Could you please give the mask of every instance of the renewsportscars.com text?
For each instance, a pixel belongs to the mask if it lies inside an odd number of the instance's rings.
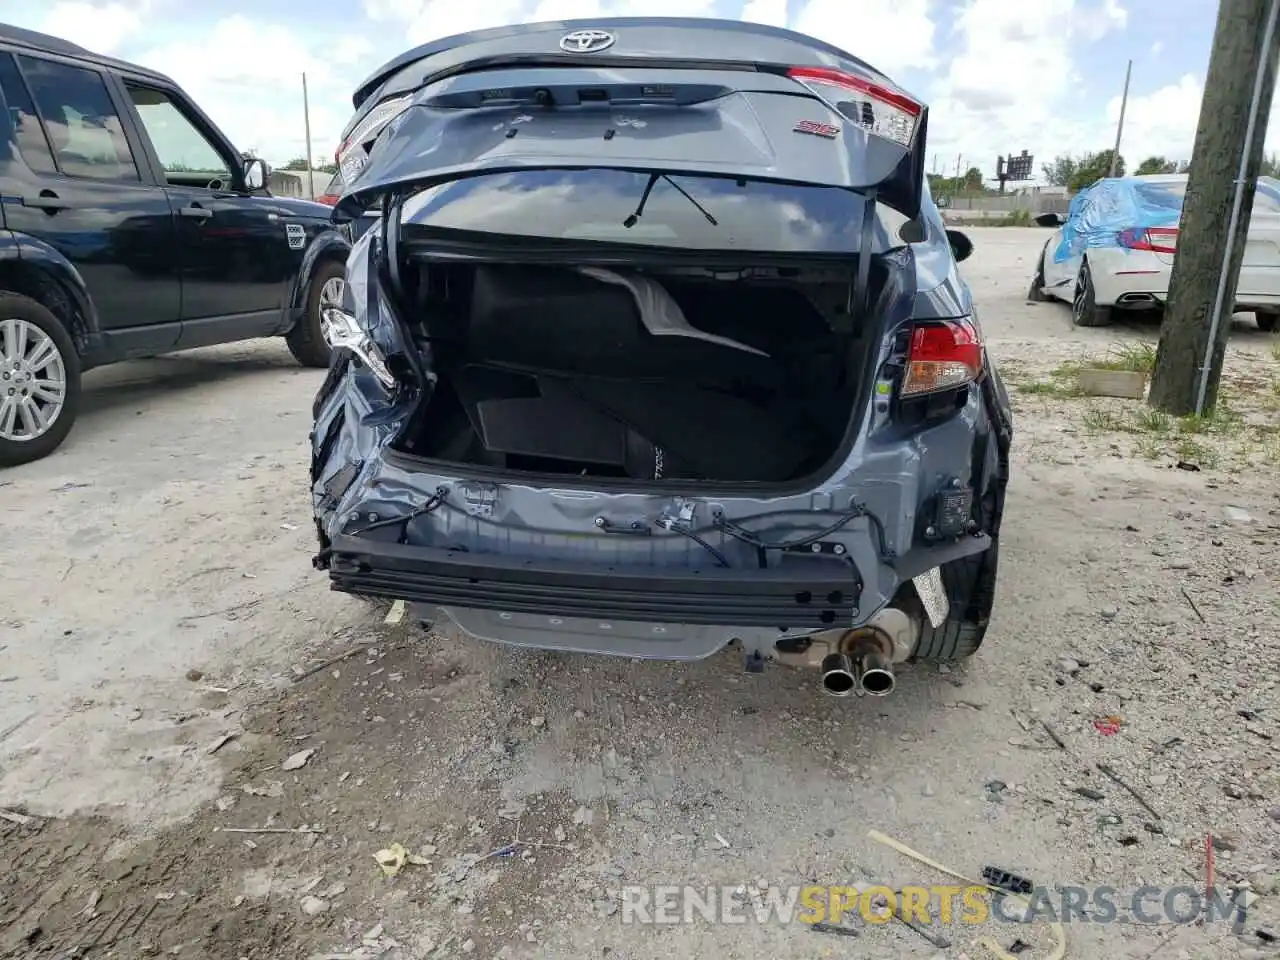
[[[1036,888],[1023,900],[992,893],[986,887],[951,885],[913,886],[896,889],[885,886],[691,886],[661,885],[621,887],[621,921],[632,924],[753,923],[839,923],[857,917],[868,923],[887,923],[896,915],[917,923],[979,925],[991,922],[1018,923],[1032,922],[1161,924],[1229,920],[1243,925],[1244,915],[1227,892],[1214,887],[1207,899],[1204,890],[1186,885],[1165,887],[1147,886],[1124,892],[1111,886]]]

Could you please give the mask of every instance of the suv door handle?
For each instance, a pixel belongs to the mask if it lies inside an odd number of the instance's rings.
[[[54,191],[46,189],[33,196],[24,196],[22,199],[25,206],[42,209],[51,214],[63,209],[68,209],[73,206],[71,202],[61,199]]]
[[[180,209],[179,213],[181,216],[201,220],[206,220],[213,217],[213,211],[206,209],[194,203],[187,207]]]

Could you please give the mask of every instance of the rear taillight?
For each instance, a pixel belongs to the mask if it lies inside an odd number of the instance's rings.
[[[1175,227],[1153,227],[1151,228],[1133,228],[1122,231],[1116,236],[1119,245],[1127,249],[1160,253],[1176,253],[1179,229]]]
[[[963,386],[977,379],[983,368],[983,347],[976,326],[968,318],[918,324],[911,332],[905,373],[901,389],[902,396],[916,396]]]
[[[910,148],[923,106],[909,96],[866,79],[834,69],[817,67],[793,67],[788,72],[788,76],[802,84],[844,117],[863,128],[868,133]]]

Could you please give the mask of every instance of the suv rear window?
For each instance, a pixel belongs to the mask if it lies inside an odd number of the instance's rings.
[[[323,191],[323,195],[329,195],[336,196],[341,195],[343,188],[343,181],[340,173],[335,173]]]
[[[509,236],[627,243],[691,249],[818,253],[857,251],[858,227],[867,201],[858,194],[838,188],[798,186],[708,177],[676,176],[655,181],[640,211],[650,174],[592,168],[588,170],[535,170],[477,176],[428,188],[405,203],[404,223]],[[876,205],[873,248],[878,251],[902,245],[898,234],[907,219],[882,205]]]

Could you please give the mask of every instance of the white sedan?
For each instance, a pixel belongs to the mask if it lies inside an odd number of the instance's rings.
[[[1188,176],[1171,174],[1101,180],[1074,197],[1066,218],[1050,213],[1036,219],[1041,225],[1058,227],[1044,246],[1028,296],[1033,300],[1059,299],[1071,303],[1073,325],[1102,327],[1113,320],[1117,311],[1160,311],[1165,304],[1178,242],[1178,224]],[[1235,311],[1254,312],[1260,330],[1275,331],[1280,313],[1280,181],[1259,177],[1234,305]]]

